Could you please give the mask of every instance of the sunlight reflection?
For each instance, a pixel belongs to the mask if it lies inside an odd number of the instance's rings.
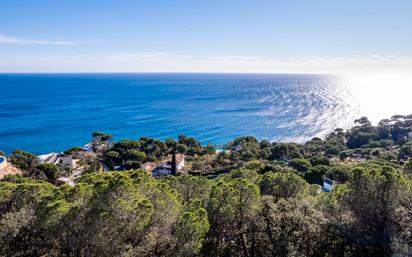
[[[352,99],[348,99],[353,107],[358,106],[360,114],[369,118],[374,124],[385,118],[389,118],[395,114],[407,115],[412,113],[412,75],[355,75],[342,78],[341,83],[347,87],[350,93]]]

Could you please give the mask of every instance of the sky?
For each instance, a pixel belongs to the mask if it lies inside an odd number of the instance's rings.
[[[137,0],[0,0],[0,72],[237,72],[260,73],[401,73],[408,74],[412,69],[412,0],[347,0],[343,1],[323,0],[271,0],[162,0],[141,1]]]

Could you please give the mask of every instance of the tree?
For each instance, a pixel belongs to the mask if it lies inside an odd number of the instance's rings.
[[[176,242],[172,249],[174,256],[192,256],[200,252],[202,246],[202,242],[205,236],[209,229],[209,224],[206,210],[203,208],[203,204],[198,200],[191,200],[186,207],[177,224],[173,231],[173,235],[177,237]]]
[[[412,158],[407,159],[409,160],[404,164],[404,169],[406,172],[407,173],[411,174],[412,172]]]
[[[98,172],[101,170],[101,165],[98,159],[97,158],[91,155],[86,155],[80,162],[80,163],[83,167],[83,172],[84,174]]]
[[[328,166],[322,165],[317,165],[317,166],[310,168],[308,172],[304,174],[304,178],[308,183],[313,184],[317,184],[321,185],[323,184],[323,180],[325,175],[329,174],[330,169]]]
[[[352,172],[352,176],[349,181],[346,203],[354,218],[353,230],[353,234],[360,236],[355,238],[353,245],[355,253],[359,256],[392,256],[395,250],[391,247],[395,244],[405,244],[404,231],[407,231],[409,227],[409,219],[404,215],[398,215],[404,212],[410,203],[411,191],[411,183],[407,178],[392,167],[372,164],[355,168]]]
[[[271,172],[267,172],[269,173],[264,174],[261,180],[260,185],[260,189],[263,195],[271,195],[276,202],[282,198],[293,198],[297,197],[305,192],[308,186],[304,179],[296,174],[292,172],[279,172],[275,173]]]
[[[183,154],[185,154],[187,152],[188,148],[183,144],[176,144],[175,146],[176,152]]]
[[[49,163],[46,163],[36,166],[34,174],[33,172],[33,177],[38,178],[45,178],[51,183],[55,183],[57,178],[61,176],[62,171],[61,171],[60,167],[54,164]]]
[[[13,152],[13,153],[10,157],[10,159],[11,163],[29,174],[29,175],[34,172],[34,168],[39,164],[39,162],[36,156],[31,153],[25,151],[19,150],[17,150]]]
[[[298,172],[303,174],[304,173],[308,171],[312,166],[310,162],[308,160],[304,159],[294,159],[290,161],[289,160],[288,165],[291,167],[297,170]]]
[[[325,256],[325,251],[330,250],[322,246],[323,229],[326,220],[322,213],[317,210],[307,201],[302,201],[298,199],[281,199],[275,202],[271,196],[265,196],[262,200],[262,208],[259,216],[261,220],[259,230],[262,231],[262,235],[259,239],[256,247],[260,253],[258,256],[307,256],[305,257]]]
[[[101,132],[93,132],[92,135],[93,139],[99,141],[105,142],[109,141],[113,139],[113,136],[112,135]]]
[[[209,256],[221,256],[225,252],[235,252],[239,255],[248,257],[257,241],[253,232],[254,227],[253,222],[256,217],[259,207],[259,190],[257,186],[246,180],[242,179],[236,179],[227,183],[220,180],[212,186],[207,206],[208,215],[209,217],[210,229],[206,238],[204,249]],[[232,243],[227,241],[228,238],[233,239]]]
[[[201,143],[194,138],[188,137],[184,135],[179,135],[178,139],[178,143],[181,144],[185,145],[188,148],[197,149],[201,148]]]
[[[53,185],[44,181],[36,180],[30,178],[14,177],[13,181],[4,182],[0,181],[0,255],[5,256],[40,256],[48,253],[45,246],[47,245],[43,240],[43,234],[38,214],[36,210],[41,199],[48,197],[52,193],[54,189]]]
[[[405,143],[399,150],[399,158],[402,159],[409,159],[407,158],[412,157],[412,141]]]
[[[315,156],[310,159],[310,162],[312,166],[320,165],[324,165],[328,166],[330,165],[330,161],[327,157],[323,156]]]
[[[80,152],[84,152],[84,149],[83,148],[79,146],[74,146],[76,147],[73,147],[63,152],[65,154],[70,155],[74,156],[72,155],[76,155]]]
[[[271,149],[272,154],[271,158],[274,160],[282,159],[286,159],[289,155],[289,148],[287,144],[277,144]]]

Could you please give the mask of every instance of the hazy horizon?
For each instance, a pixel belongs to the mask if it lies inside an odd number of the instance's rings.
[[[153,3],[134,1],[87,1],[37,1],[31,0],[16,4],[15,1],[5,0],[0,3],[0,73],[56,73],[103,72],[208,73],[333,74],[408,74],[412,67],[411,2],[406,0],[386,1],[357,1],[333,2],[324,0],[308,1],[219,1],[195,2],[182,0],[171,3],[166,1]]]

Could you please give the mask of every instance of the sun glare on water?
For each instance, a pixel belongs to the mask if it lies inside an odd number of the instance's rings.
[[[397,114],[405,115],[412,114],[412,75],[377,75],[362,75],[350,76],[342,78],[341,83],[348,89],[349,93],[348,102],[349,100],[351,105],[359,110],[360,115],[367,116],[374,124],[385,118],[389,118],[394,115]]]

